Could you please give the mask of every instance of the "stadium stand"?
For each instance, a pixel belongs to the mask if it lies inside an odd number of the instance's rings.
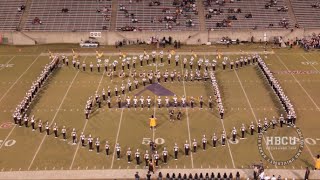
[[[318,0],[291,0],[292,7],[300,27],[315,28],[319,28],[320,26],[320,1]]]
[[[207,28],[212,29],[220,29],[224,28],[241,29],[239,28],[245,29],[268,28],[290,28],[294,26],[294,24],[290,17],[288,13],[288,8],[283,0],[273,0],[263,1],[263,3],[259,0],[233,0],[227,1],[219,0],[215,1],[211,0],[202,0],[206,10],[206,22]]]
[[[199,22],[198,11],[195,0],[119,0],[119,4],[117,18],[117,30],[121,31],[144,30],[156,30],[154,31],[162,30],[173,30],[177,31],[182,30],[199,30]]]
[[[24,30],[33,31],[83,31],[106,30],[110,27],[111,5],[111,0],[33,0],[31,6],[28,18]]]
[[[25,4],[26,0],[1,0],[0,3],[0,31],[9,31],[16,30],[18,26],[22,15],[25,8]]]

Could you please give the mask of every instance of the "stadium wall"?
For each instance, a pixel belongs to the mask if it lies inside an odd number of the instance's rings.
[[[254,37],[254,42],[264,41],[265,37],[268,41],[272,41],[274,37],[282,36],[284,40],[293,40],[297,37],[299,38],[312,35],[314,33],[320,33],[320,29],[294,29],[293,31],[289,30],[272,30],[268,29],[262,30],[226,30],[200,31],[165,31],[167,32],[159,31],[131,32],[102,32],[101,37],[96,39],[103,45],[114,45],[117,41],[121,41],[124,39],[134,41],[138,39],[143,41],[147,41],[153,36],[161,38],[164,37],[168,38],[170,35],[174,40],[178,40],[184,44],[193,45],[204,44],[208,42],[216,43],[223,37],[227,36],[232,39],[238,39],[241,41],[251,41],[251,37]],[[78,43],[82,40],[87,40],[89,37],[89,32],[2,32],[3,37],[8,39],[8,44],[17,45],[51,44],[58,43]]]

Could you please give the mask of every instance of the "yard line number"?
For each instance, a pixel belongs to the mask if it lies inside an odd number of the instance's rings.
[[[301,62],[302,65],[318,65],[318,62],[314,61],[309,61],[311,62]]]
[[[164,144],[165,142],[166,141],[162,138],[156,138],[155,140],[155,144],[160,145]],[[142,144],[147,145],[149,145],[151,141],[151,138],[143,138],[142,140]]]
[[[1,141],[0,139],[0,145],[2,145],[4,143],[4,146],[9,147],[10,147],[16,144],[16,140],[10,139],[4,142],[2,139]]]
[[[15,64],[0,64],[0,68],[12,68],[14,65]]]

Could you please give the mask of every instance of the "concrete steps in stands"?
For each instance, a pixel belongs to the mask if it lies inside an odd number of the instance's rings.
[[[27,0],[25,5],[26,7],[23,13],[19,24],[18,29],[21,30],[24,28],[26,21],[27,23],[28,15],[29,13],[31,8],[32,0]]]

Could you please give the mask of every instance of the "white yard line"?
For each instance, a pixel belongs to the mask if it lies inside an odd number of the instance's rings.
[[[229,152],[232,162],[233,168],[236,168],[235,165],[234,159],[232,153],[231,148],[227,139],[227,144]],[[224,127],[224,122],[222,121],[225,121],[221,119],[220,121],[221,121],[224,132],[226,132],[225,125]]]
[[[74,162],[76,158],[77,153],[80,146],[80,143],[78,143],[76,150],[73,156],[73,158],[71,164],[69,168],[71,170],[73,166]],[[100,87],[103,80],[104,76],[106,72],[105,69],[100,80],[97,88],[96,91],[98,91]],[[89,121],[90,120],[84,120],[86,121],[82,130],[82,132],[85,132],[86,127]],[[84,60],[85,61],[88,56],[86,56]],[[109,58],[110,60],[110,57]]]
[[[10,60],[5,63],[5,65],[7,65],[17,56],[13,56]],[[0,68],[0,71],[5,68],[4,66]]]
[[[72,86],[74,81],[78,75],[80,71],[77,71],[77,72],[74,77],[69,86],[60,104],[54,116],[49,125],[49,127],[52,126],[52,125],[56,118],[60,110],[62,105],[64,102],[66,98],[68,93],[70,90]],[[47,136],[48,135],[44,135],[40,144],[37,149],[37,150],[34,155],[30,164],[29,165],[28,170],[30,170],[31,166],[32,166],[35,159],[40,150],[40,148],[41,148],[44,141]]]
[[[317,109],[319,112],[320,110],[319,106],[318,106],[310,95],[306,90],[297,79],[292,73],[291,75],[299,85],[311,101]],[[291,71],[289,69],[278,55],[276,55],[277,58],[281,63],[287,70],[287,71]],[[316,161],[315,158],[315,157],[306,143],[305,144],[306,146],[310,155],[314,161]],[[305,57],[304,58],[308,61]],[[315,67],[314,68],[318,71]]]
[[[227,140],[227,144],[228,148],[232,163],[234,169],[235,167],[236,169],[234,160],[233,156],[229,142]],[[224,120],[222,119],[220,119],[224,132],[226,132],[226,130],[224,124]],[[204,58],[206,58],[205,55]]]
[[[245,90],[240,79],[236,70],[234,68],[234,71],[236,75],[241,87],[247,101],[253,116],[254,116],[254,118],[257,124],[258,124],[258,121],[254,111],[253,110],[252,106]],[[274,159],[274,158],[269,148],[268,151],[272,159],[273,161]],[[263,139],[266,144],[266,141],[264,137],[264,136],[263,134]],[[276,166],[275,164],[275,168],[279,168]]]
[[[233,156],[229,142],[227,140],[227,144],[229,152],[232,162],[233,168],[237,168],[235,166],[235,164]],[[222,119],[220,119],[224,132],[226,132],[225,125],[224,124],[224,120]]]
[[[77,153],[80,146],[80,143],[78,143],[77,147],[72,160],[71,164],[69,168],[71,170],[73,166]],[[103,79],[106,71],[105,70],[100,80],[96,91],[98,91],[102,82]],[[84,126],[81,132],[85,132],[86,127],[89,121],[90,120],[84,120],[86,121]]]
[[[155,95],[154,100],[155,98],[154,103],[154,113],[153,114],[155,119],[156,117],[156,98],[157,98]],[[155,139],[155,128],[152,128],[152,140],[154,143]]]
[[[155,94],[154,99],[154,113],[153,114],[155,119],[156,117],[156,108],[157,104],[156,100],[157,98]],[[154,140],[155,142],[155,128],[153,128],[152,131],[152,140],[155,144]],[[157,55],[156,64],[155,62],[156,72],[158,71],[157,65],[157,61],[159,61],[159,55]]]
[[[124,107],[122,107],[122,109],[119,122],[117,133],[116,138],[115,145],[112,158],[111,167],[110,166],[111,170],[113,167],[115,155],[116,153],[115,154],[116,146],[116,145],[118,142],[120,132],[122,120],[123,118]]]
[[[113,153],[112,160],[110,168],[112,169],[113,167],[116,149],[116,145],[118,142],[120,132],[123,116],[123,114],[125,107],[122,107],[120,118],[118,128],[115,142],[114,147]],[[131,70],[132,72],[133,67],[131,67],[129,73],[129,77],[131,74]],[[124,97],[124,99],[126,99],[127,93],[126,93]]]
[[[189,143],[191,146],[191,138],[190,127],[190,123],[189,118],[187,105],[185,108],[187,120],[187,127],[188,131]],[[182,77],[183,77],[182,81],[184,90],[184,96],[187,97],[185,84],[184,75],[184,70],[181,62],[180,62],[182,73]],[[194,168],[193,155],[192,151],[190,154],[191,162],[191,167]]]
[[[16,78],[16,80],[9,88],[2,96],[0,99],[0,103],[8,93],[16,84],[23,76],[31,67],[37,60],[40,56],[36,56],[38,57],[36,58],[35,59],[28,67],[18,78],[17,80]]]

